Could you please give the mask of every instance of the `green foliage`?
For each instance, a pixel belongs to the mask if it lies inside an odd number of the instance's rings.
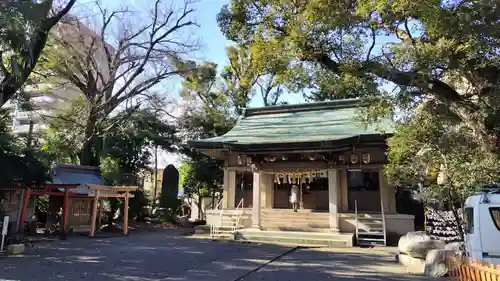
[[[50,179],[48,172],[50,168],[41,161],[44,155],[37,151],[29,149],[26,146],[20,139],[10,134],[9,129],[11,120],[5,110],[0,110],[0,167],[2,167],[0,174],[0,183],[2,183],[3,187],[13,187],[17,185],[34,185],[44,183]]]
[[[189,162],[185,160],[182,162],[180,170],[183,177],[182,185],[184,190],[184,194],[190,198],[196,197],[206,197],[211,195],[211,191],[215,188],[214,182],[219,182],[222,176],[222,173],[220,167],[217,162],[207,157],[201,157],[197,159],[202,161],[190,160]]]
[[[35,209],[37,212],[44,213],[48,213],[49,209],[50,202],[49,201],[49,196],[37,196],[35,199]]]
[[[56,6],[53,0],[48,0],[34,1],[30,0],[28,1],[1,1],[0,7],[0,106],[15,96],[27,80],[36,65],[45,46],[49,32],[69,10],[77,0],[64,1],[60,7]]]
[[[419,183],[423,184],[422,188],[423,194],[428,200],[451,201],[462,201],[473,192],[478,186],[491,183],[500,180],[498,172],[500,160],[497,154],[492,153],[484,148],[468,127],[452,119],[441,118],[436,112],[439,108],[436,103],[428,102],[425,109],[423,108],[409,120],[399,124],[396,133],[389,141],[389,150],[388,157],[390,162],[385,168],[385,172],[392,183],[405,186],[415,186]],[[444,173],[446,180],[444,184],[438,184],[438,172]]]
[[[145,217],[144,208],[144,207],[149,206],[150,203],[148,199],[148,196],[144,190],[138,190],[131,193],[134,195],[134,198],[129,199],[129,217],[135,219],[140,220],[144,218]]]
[[[288,70],[295,70],[283,76],[284,83],[295,84],[296,89],[305,89],[309,100],[327,100],[350,97],[360,97],[388,103],[403,115],[411,115],[415,106],[431,98],[447,109],[438,112],[443,118],[452,117],[467,127],[485,149],[496,152],[500,151],[498,139],[500,135],[499,97],[500,83],[500,57],[498,52],[500,37],[496,24],[500,18],[500,13],[493,2],[483,1],[416,1],[400,0],[394,1],[298,0],[232,0],[220,12],[217,19],[222,31],[228,39],[262,54],[253,57],[255,65],[264,65],[273,58],[279,58],[278,73]]]
[[[176,141],[175,134],[176,131],[174,127],[160,120],[155,113],[148,110],[141,110],[131,112],[125,111],[120,113],[108,122],[120,122],[121,126],[113,128],[105,138],[103,142],[105,146],[103,151],[99,153],[104,156],[101,159],[101,174],[107,185],[133,185],[140,186],[141,182],[139,175],[141,170],[148,169],[149,159],[152,157],[147,147],[158,146],[167,150],[172,150],[173,145]],[[130,199],[129,216],[141,218],[143,215],[143,207],[148,206],[149,202],[146,195],[142,189],[136,192],[136,198]],[[111,199],[111,211],[108,215],[108,226],[112,223],[111,214],[115,213],[117,209],[123,207],[123,200]]]
[[[48,158],[48,163],[73,164],[79,164],[79,151],[81,150],[84,136],[85,122],[89,109],[83,97],[79,97],[57,109],[53,117],[48,119],[48,129],[44,131],[41,137],[40,150],[46,154]]]
[[[89,3],[89,8],[99,13],[88,19],[73,19],[60,25],[57,36],[52,36],[53,43],[45,53],[47,60],[44,66],[50,71],[44,72],[51,80],[62,79],[68,82],[84,96],[89,108],[87,115],[82,119],[85,128],[79,156],[80,165],[99,165],[101,148],[107,146],[101,142],[106,134],[123,124],[112,116],[126,106],[128,112],[121,117],[127,118],[131,111],[151,106],[163,110],[164,101],[153,90],[161,83],[192,70],[183,57],[197,47],[189,37],[181,36],[186,30],[196,25],[191,15],[194,11],[191,1],[184,1],[183,10],[170,1],[159,0],[153,2],[147,1],[142,5],[137,5],[133,17],[125,16],[130,10],[108,10],[95,3]],[[114,30],[116,26],[124,27],[118,32]],[[132,60],[129,54],[134,54]],[[109,122],[112,118],[116,122]],[[78,33],[82,36],[73,36]]]

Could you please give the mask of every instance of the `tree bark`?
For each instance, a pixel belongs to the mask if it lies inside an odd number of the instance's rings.
[[[100,165],[100,161],[99,157],[100,155],[98,147],[96,147],[97,141],[97,136],[95,136],[95,131],[97,119],[92,112],[86,125],[84,136],[84,142],[82,148],[80,152],[80,165],[98,166]]]
[[[429,78],[422,74],[417,72],[407,71],[402,71],[375,61],[366,61],[356,68],[343,67],[341,63],[335,61],[326,54],[319,54],[312,57],[305,56],[298,59],[307,60],[320,64],[326,69],[337,74],[348,72],[352,75],[363,77],[368,75],[372,75],[394,83],[395,84],[402,87],[414,87],[423,93],[431,95],[437,100],[446,105],[451,113],[455,114],[460,120],[471,129],[476,137],[480,139],[485,148],[494,153],[500,153],[500,123],[496,114],[494,107],[485,105],[483,101],[475,102],[457,92],[454,88],[444,81],[434,78]],[[490,115],[493,110],[493,116]],[[488,115],[488,118],[483,117]]]

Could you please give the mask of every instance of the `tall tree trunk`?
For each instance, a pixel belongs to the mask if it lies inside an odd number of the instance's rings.
[[[94,135],[97,120],[92,113],[86,125],[84,137],[85,141],[80,152],[80,165],[99,166],[100,164],[100,160],[99,155],[100,147],[98,147],[98,137]]]

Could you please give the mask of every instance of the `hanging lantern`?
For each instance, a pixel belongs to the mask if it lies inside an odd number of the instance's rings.
[[[448,183],[448,178],[447,173],[443,164],[441,164],[439,174],[438,172],[437,180],[437,184],[440,185],[444,185]]]
[[[242,165],[243,164],[241,156],[239,156],[238,155],[237,160],[238,165]]]
[[[345,159],[343,155],[342,155],[340,156],[339,157],[339,162],[343,164],[345,163]]]
[[[352,164],[357,164],[358,162],[358,156],[356,154],[352,154],[350,157],[350,160]]]
[[[370,163],[371,159],[371,157],[370,153],[363,153],[362,158],[363,163],[366,164]]]

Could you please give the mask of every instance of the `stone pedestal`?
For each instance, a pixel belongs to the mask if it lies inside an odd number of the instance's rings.
[[[252,221],[252,229],[260,229],[261,227],[260,212],[261,214],[261,200],[260,179],[260,172],[256,171],[254,171],[253,176],[253,194]]]
[[[230,209],[235,207],[236,184],[236,171],[230,170],[226,168],[224,168],[223,189],[223,196],[224,200],[223,205],[224,208],[230,208]]]
[[[329,210],[330,230],[333,232],[338,233],[339,231],[338,200],[338,171],[335,169],[328,169],[328,190],[329,206]]]
[[[23,244],[12,244],[7,246],[7,253],[10,255],[16,255],[21,254],[25,252],[25,245]]]

